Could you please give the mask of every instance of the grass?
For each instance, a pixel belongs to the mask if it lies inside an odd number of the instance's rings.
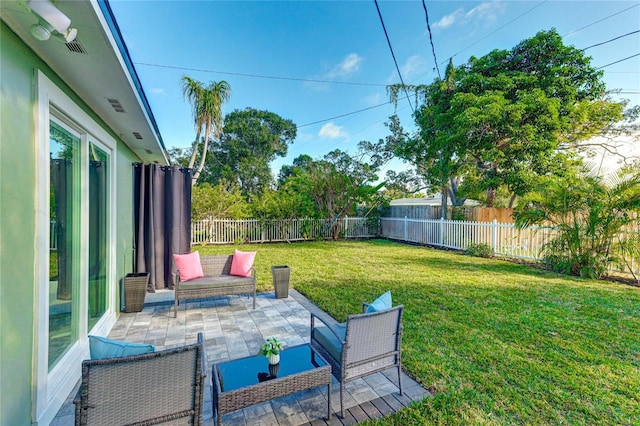
[[[321,242],[234,246],[240,250],[258,250],[256,265],[259,291],[273,290],[270,266],[284,264],[291,266],[291,285],[340,321],[359,310],[362,301],[371,301],[384,291],[391,289],[395,304],[404,304],[403,366],[407,373],[435,395],[374,423],[399,425],[414,424],[608,424],[640,424],[640,289],[617,283],[568,277],[524,265],[378,240],[363,242]],[[233,249],[227,246],[197,248],[203,255],[228,253]]]

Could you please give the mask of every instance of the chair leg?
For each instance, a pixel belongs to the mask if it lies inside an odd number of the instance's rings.
[[[343,401],[344,385],[342,381],[340,383],[340,406],[341,412],[340,416],[343,420],[344,418],[344,406]]]
[[[399,364],[398,367],[398,384],[400,395],[403,395],[402,380],[401,366]]]

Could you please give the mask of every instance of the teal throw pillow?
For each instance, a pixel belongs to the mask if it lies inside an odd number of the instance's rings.
[[[156,349],[154,345],[146,344],[140,344],[114,340],[98,336],[89,335],[90,354],[92,360],[118,357],[143,354],[155,352]]]
[[[387,291],[379,297],[367,307],[366,313],[383,311],[392,307],[392,299],[391,292]]]

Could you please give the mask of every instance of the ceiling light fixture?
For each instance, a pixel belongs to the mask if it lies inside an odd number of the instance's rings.
[[[77,37],[77,29],[70,27],[71,21],[64,13],[47,0],[28,0],[27,4],[33,13],[39,16],[38,23],[31,26],[30,31],[33,36],[39,40],[48,40],[52,34],[58,39],[67,43],[72,42]]]
[[[30,28],[30,32],[34,38],[38,40],[45,41],[49,39],[51,35],[52,28],[48,24],[41,22],[36,23],[38,24],[33,24]]]

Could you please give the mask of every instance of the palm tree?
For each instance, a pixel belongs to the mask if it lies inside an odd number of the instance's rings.
[[[209,140],[213,137],[217,139],[221,137],[223,125],[222,104],[226,102],[230,99],[231,91],[230,85],[224,80],[218,82],[212,81],[205,87],[201,82],[184,75],[182,78],[182,92],[185,99],[191,104],[194,121],[196,136],[191,157],[189,164],[189,168],[193,168],[199,152],[200,140],[202,135],[204,142],[203,147],[198,167],[192,178],[192,183],[194,186],[200,175],[205,163]]]
[[[640,255],[640,170],[631,169],[613,174],[605,178],[597,176],[594,172],[579,175],[572,179],[564,180],[553,178],[547,181],[540,189],[525,196],[516,213],[516,223],[520,226],[528,226],[534,224],[552,225],[556,230],[556,236],[543,247],[544,262],[553,269],[559,272],[598,278],[605,274],[609,264],[624,266],[634,275],[630,260]]]

